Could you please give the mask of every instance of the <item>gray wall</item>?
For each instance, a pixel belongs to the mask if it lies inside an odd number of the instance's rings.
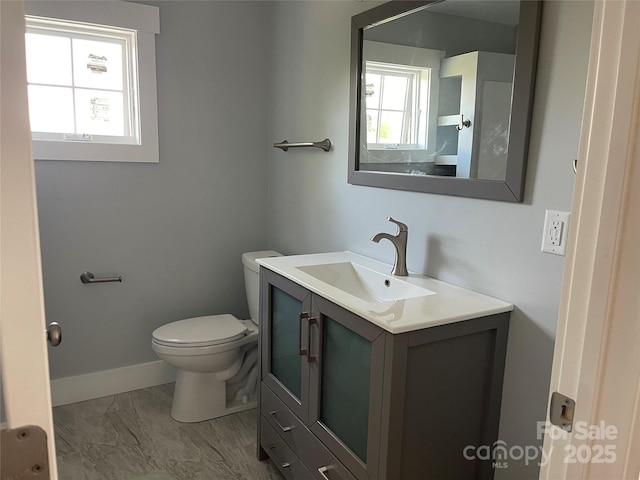
[[[370,235],[383,231],[394,231],[394,226],[384,219],[389,215],[409,224],[408,268],[512,302],[517,306],[512,315],[504,391],[500,438],[510,446],[540,445],[536,437],[536,421],[544,421],[564,258],[539,252],[545,209],[570,210],[574,176],[570,163],[577,153],[584,94],[593,7],[589,2],[559,1],[545,2],[525,202],[514,204],[347,185],[349,36],[351,15],[370,7],[371,3],[335,2],[277,2],[274,29],[274,66],[269,115],[270,140],[310,141],[329,137],[335,145],[332,151],[291,150],[287,153],[269,150],[269,246],[286,254],[343,250],[348,249],[392,263],[394,254],[390,242],[370,243]],[[527,467],[521,462],[509,461],[509,467],[497,472],[497,479],[537,479],[538,467],[535,461]]]
[[[157,58],[160,164],[151,165],[134,164],[37,161],[36,170],[47,321],[59,321],[64,327],[64,345],[51,351],[51,377],[57,378],[157,360],[150,346],[152,329],[167,322],[191,316],[226,312],[247,319],[241,253],[267,247],[266,207],[267,143],[267,86],[263,73],[268,70],[269,27],[268,23],[269,5],[263,2],[160,2],[161,32],[157,39]],[[82,285],[78,276],[87,269],[98,276],[120,274],[124,279],[122,284]]]

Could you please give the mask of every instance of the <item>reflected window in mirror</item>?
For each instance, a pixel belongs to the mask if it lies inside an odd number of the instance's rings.
[[[420,174],[420,166],[425,164],[435,155],[437,140],[437,110],[439,86],[439,70],[445,52],[434,50],[367,40],[363,40],[364,76],[364,103],[367,109],[362,109],[361,125],[367,125],[366,146],[363,141],[360,153],[361,170],[401,171],[409,167],[409,173]]]
[[[417,115],[419,111],[416,100],[420,71],[389,64],[381,64],[367,61],[365,79],[367,142],[367,148],[410,148],[418,146],[418,140]]]

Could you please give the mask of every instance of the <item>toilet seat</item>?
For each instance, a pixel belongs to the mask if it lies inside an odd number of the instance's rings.
[[[235,317],[229,314],[204,316],[175,321],[157,328],[152,334],[153,340],[156,344],[174,347],[204,347],[228,343],[246,336],[248,328]]]

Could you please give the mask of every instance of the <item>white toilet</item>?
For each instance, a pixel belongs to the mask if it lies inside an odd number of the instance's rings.
[[[245,285],[251,320],[240,320],[229,314],[205,316],[176,321],[157,328],[152,335],[152,348],[159,358],[178,368],[171,413],[174,419],[181,422],[196,422],[221,416],[255,407],[259,375],[257,344],[258,340],[259,284],[259,266],[256,259],[282,255],[274,251],[257,251],[243,254]]]

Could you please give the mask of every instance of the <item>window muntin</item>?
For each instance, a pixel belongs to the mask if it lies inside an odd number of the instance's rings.
[[[88,142],[140,145],[140,127],[136,53],[136,30],[113,28],[55,19],[27,16],[26,46],[30,120],[33,140]]]

